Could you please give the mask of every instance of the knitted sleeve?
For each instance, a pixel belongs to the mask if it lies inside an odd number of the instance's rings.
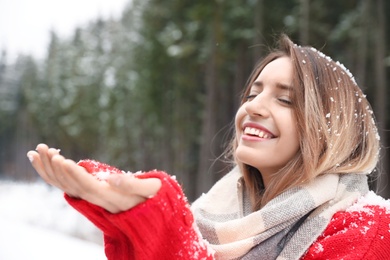
[[[80,212],[104,232],[105,250],[108,260],[142,259],[208,259],[213,259],[212,253],[209,250],[207,244],[201,237],[196,226],[186,198],[183,193],[181,188],[174,178],[163,172],[159,171],[153,171],[135,175],[138,178],[159,178],[163,184],[157,194],[153,197],[131,209],[117,214],[112,214],[102,208],[83,200],[70,198],[67,194],[65,196],[70,205]],[[86,168],[88,172],[96,174],[99,171],[100,165],[107,166],[94,161],[84,161],[81,165]],[[114,168],[108,168],[111,173],[120,173],[120,171]],[[91,168],[92,162],[99,166]]]
[[[112,259],[124,260],[129,259],[134,259],[132,256],[133,249],[131,244],[123,232],[106,220],[106,216],[109,212],[102,208],[84,200],[73,198],[64,193],[65,200],[74,208],[82,214],[104,233],[104,243],[105,253],[109,260]],[[92,160],[81,160],[78,164],[86,169],[89,173],[93,175],[98,179],[102,180],[105,175],[110,174],[122,174],[123,172],[116,168],[109,165]],[[109,257],[113,255],[113,258]]]
[[[317,259],[325,259],[334,260],[338,259],[359,260],[383,260],[390,259],[390,213],[387,208],[376,205],[368,205],[357,211],[351,211],[339,212],[334,215],[330,223],[324,232],[308,250],[306,254],[302,259],[306,260]]]
[[[106,218],[118,228],[124,231],[126,235],[133,245],[134,251],[135,259],[159,259],[163,260],[186,259],[214,259],[206,244],[201,237],[194,223],[194,219],[188,203],[178,183],[171,177],[165,173],[157,171],[152,171],[138,177],[141,178],[159,178],[162,182],[162,186],[157,195],[154,197],[128,211],[117,214],[108,214]]]

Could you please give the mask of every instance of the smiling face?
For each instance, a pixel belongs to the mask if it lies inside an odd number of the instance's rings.
[[[293,68],[290,58],[286,57],[280,57],[267,64],[254,81],[251,87],[245,103],[240,107],[236,115],[235,122],[237,146],[235,152],[236,160],[256,168],[261,172],[265,186],[268,181],[271,174],[276,172],[283,167],[295,156],[299,149],[299,141],[296,123],[293,112],[293,105],[291,102],[291,92],[295,90],[292,85],[292,78]]]

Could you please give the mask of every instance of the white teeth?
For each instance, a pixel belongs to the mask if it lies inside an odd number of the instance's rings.
[[[258,136],[258,137],[266,139],[270,139],[272,137],[267,133],[265,132],[255,128],[247,127],[244,129],[244,133],[246,134]]]

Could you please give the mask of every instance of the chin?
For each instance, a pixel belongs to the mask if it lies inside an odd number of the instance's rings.
[[[241,163],[249,165],[253,167],[257,168],[254,162],[258,161],[258,156],[255,156],[253,153],[249,148],[237,147],[236,151],[235,152],[235,159],[237,163]]]

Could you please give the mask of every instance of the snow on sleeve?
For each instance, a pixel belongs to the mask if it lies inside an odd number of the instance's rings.
[[[126,172],[119,169],[115,167],[95,160],[87,159],[83,159],[78,162],[78,166],[79,165],[85,168],[88,172],[89,173],[97,179],[101,181],[107,180],[108,176],[112,174],[121,174],[138,175],[143,173],[140,171],[134,173],[129,171]]]
[[[386,209],[386,214],[390,214],[390,200],[387,200],[376,194],[372,191],[369,191],[366,195],[361,197],[356,203],[347,209],[347,212],[362,211],[368,212],[367,211],[371,210],[365,207],[367,206],[378,206]]]

